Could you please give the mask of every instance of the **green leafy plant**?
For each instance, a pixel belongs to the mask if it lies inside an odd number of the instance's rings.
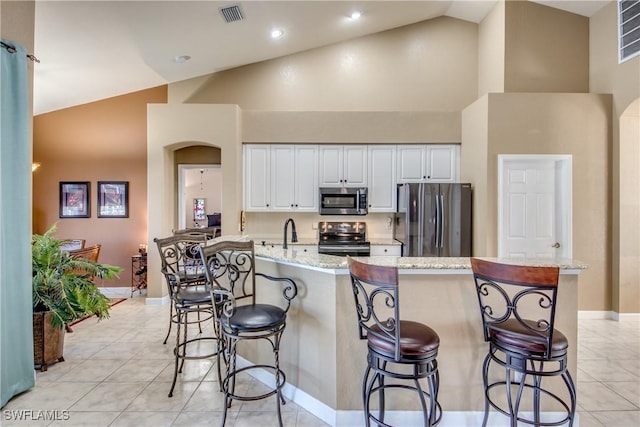
[[[118,277],[121,267],[98,263],[84,259],[74,258],[66,251],[60,249],[65,242],[54,237],[56,227],[55,223],[49,230],[42,235],[33,234],[32,239],[32,266],[33,308],[35,312],[48,311],[52,313],[52,327],[61,328],[66,324],[89,315],[95,314],[99,319],[109,318],[109,299],[102,294],[94,283],[93,278],[113,279]]]

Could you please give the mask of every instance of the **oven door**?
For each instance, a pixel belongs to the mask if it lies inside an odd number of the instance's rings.
[[[370,256],[370,246],[368,242],[364,242],[361,244],[337,244],[325,243],[319,244],[318,249],[318,253],[322,254],[338,256],[357,256],[366,257]]]

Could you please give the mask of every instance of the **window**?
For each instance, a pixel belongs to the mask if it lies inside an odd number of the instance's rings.
[[[618,13],[619,35],[619,62],[621,63],[636,56],[640,55],[640,0],[618,0]]]

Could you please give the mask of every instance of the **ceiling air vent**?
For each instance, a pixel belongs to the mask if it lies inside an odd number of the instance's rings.
[[[220,12],[222,15],[226,23],[229,23],[243,20],[244,18],[241,10],[239,5],[234,5],[232,6],[220,8]]]

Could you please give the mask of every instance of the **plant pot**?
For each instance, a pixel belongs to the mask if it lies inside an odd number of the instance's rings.
[[[34,355],[34,367],[42,371],[46,371],[49,365],[58,362],[64,361],[63,354],[65,328],[53,328],[51,325],[51,312],[33,312],[33,333]]]

